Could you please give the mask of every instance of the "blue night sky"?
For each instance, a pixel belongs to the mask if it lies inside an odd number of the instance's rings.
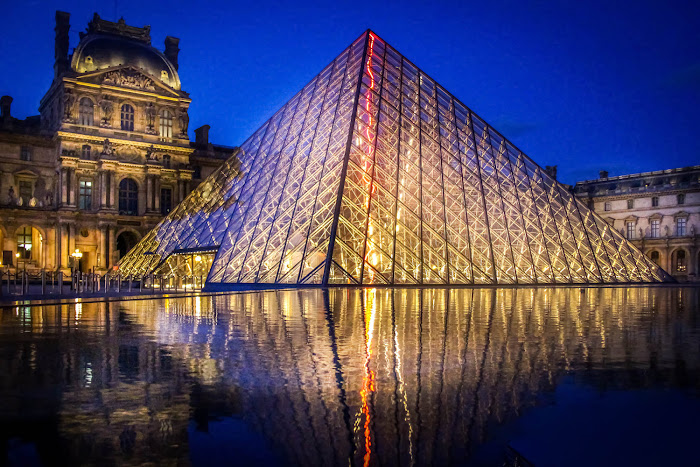
[[[123,16],[129,25],[151,25],[153,45],[162,50],[165,35],[180,37],[180,73],[183,87],[192,97],[190,131],[206,122],[212,126],[211,141],[229,146],[241,143],[362,32],[369,27],[541,164],[559,166],[559,180],[568,183],[597,177],[598,169],[607,169],[614,175],[700,164],[700,118],[700,2],[651,1],[524,1],[400,2],[326,1],[322,2],[206,1],[192,2],[96,1],[3,1],[3,32],[0,44],[0,93],[14,96],[13,115],[20,118],[38,113],[38,103],[52,81],[55,9],[71,12],[71,50],[96,10],[104,19],[115,20]]]

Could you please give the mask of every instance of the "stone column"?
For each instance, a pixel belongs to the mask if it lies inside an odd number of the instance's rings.
[[[114,263],[115,252],[117,251],[116,244],[116,231],[115,227],[109,227],[108,231],[109,237],[109,251],[106,253],[109,257],[109,267],[111,267]]]
[[[107,177],[105,172],[107,171],[101,170],[99,174],[100,186],[100,208],[102,209],[107,207],[107,188],[106,181]]]
[[[98,232],[98,250],[99,259],[97,267],[101,269],[105,269],[107,264],[106,250],[107,230],[104,226],[100,226]]]
[[[117,175],[115,171],[111,171],[111,185],[110,189],[111,191],[111,204],[109,208],[118,209],[118,190]]]
[[[78,183],[77,172],[73,167],[70,171],[70,177],[71,183],[69,197],[69,204],[73,206],[77,206],[77,198],[78,186],[77,188]]]
[[[179,180],[178,183],[178,203],[182,201],[183,200],[185,195],[184,190],[184,182],[183,180]]]
[[[60,189],[59,187],[60,193],[60,199],[59,201],[62,206],[68,204],[67,191],[67,183],[68,179],[67,172],[67,168],[61,166],[59,179]]]
[[[69,248],[69,230],[67,224],[61,224],[59,229],[61,238],[61,247],[59,251],[60,257],[59,263],[61,268],[68,268],[70,264],[69,259],[70,255]]]
[[[62,258],[61,252],[62,250],[62,234],[61,236],[62,228],[62,224],[57,224],[53,230],[54,240],[54,262],[55,268],[60,268],[62,265],[61,257]]]
[[[154,211],[159,212],[160,212],[160,177],[154,177]]]
[[[153,210],[153,176],[146,174],[146,211],[148,212]]]
[[[68,234],[69,256],[75,251],[76,247],[76,228],[74,224],[69,224],[68,227]]]

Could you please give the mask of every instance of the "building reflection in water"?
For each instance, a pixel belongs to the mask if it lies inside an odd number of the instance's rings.
[[[699,295],[695,288],[632,288],[390,289],[349,289],[281,291],[155,300],[5,308],[0,316],[0,446],[11,462],[32,457],[46,463],[100,463],[106,461],[131,464],[153,461],[177,463],[207,461],[193,455],[196,432],[207,431],[222,420],[239,419],[257,442],[246,447],[271,451],[279,462],[303,465],[421,465],[465,462],[495,428],[552,399],[553,390],[566,374],[580,383],[600,388],[698,387],[700,328],[697,315]],[[221,444],[221,450],[246,448]]]

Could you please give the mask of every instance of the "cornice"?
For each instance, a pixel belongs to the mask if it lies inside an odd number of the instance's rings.
[[[114,144],[118,144],[129,145],[141,148],[148,149],[152,146],[158,151],[177,152],[186,155],[190,155],[194,150],[193,148],[184,146],[176,145],[159,144],[149,141],[139,141],[128,139],[112,138],[108,138],[104,135],[85,135],[80,133],[76,133],[63,131],[58,131],[56,134],[57,137],[69,141],[85,141],[97,143],[100,143],[107,139]]]
[[[81,86],[85,87],[112,91],[116,93],[121,93],[131,95],[135,95],[172,101],[175,102],[191,103],[192,102],[191,98],[184,97],[180,96],[176,97],[167,96],[149,91],[145,91],[137,89],[113,86],[113,85],[98,84],[85,82],[72,78],[64,78],[63,79],[65,83],[70,83],[76,86]]]

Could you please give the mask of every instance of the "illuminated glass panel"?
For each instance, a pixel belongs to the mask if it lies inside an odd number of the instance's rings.
[[[666,280],[669,276],[504,137],[376,35],[366,32],[321,72],[241,146],[241,150],[199,186],[179,205],[119,264],[124,273],[144,274],[167,261],[173,252],[205,247],[218,250],[207,279],[209,284],[246,283],[335,284],[495,284],[650,282]]]

